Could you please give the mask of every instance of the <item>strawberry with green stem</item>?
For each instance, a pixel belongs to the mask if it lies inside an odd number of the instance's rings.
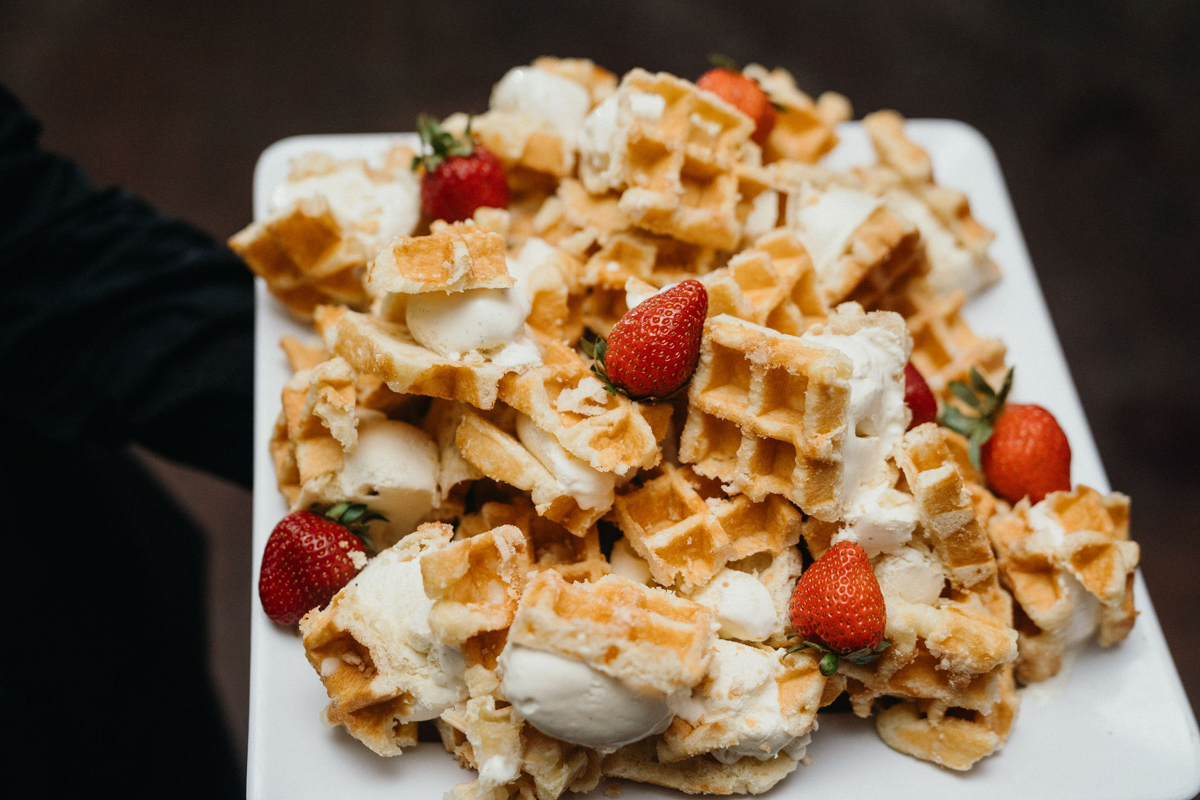
[[[422,143],[422,155],[413,156],[412,169],[422,171],[420,192],[423,212],[430,218],[453,222],[469,219],[479,207],[506,208],[510,200],[505,169],[497,156],[485,147],[476,143],[471,134],[469,118],[464,136],[459,137],[446,130],[432,117],[421,115],[418,120],[418,130]]]
[[[1071,453],[1068,439],[1056,420],[1048,410],[1038,405],[1006,403],[1013,381],[1013,369],[1008,370],[999,393],[993,389],[976,369],[971,368],[969,385],[955,381],[949,387],[954,396],[968,408],[977,412],[972,416],[949,404],[945,404],[940,423],[968,437],[970,459],[983,473],[988,484],[998,495],[1014,503],[1027,496],[1033,504],[1039,502],[1048,494],[1055,491],[1069,491],[1071,487],[1070,472]]]
[[[669,398],[687,384],[696,368],[708,305],[707,289],[698,280],[689,279],[658,293],[627,311],[613,328],[607,340],[601,338],[593,342],[585,340],[581,343],[584,351],[595,359],[592,369],[599,375],[610,393],[620,392],[633,399],[654,401]]]
[[[713,54],[708,58],[713,67],[696,80],[697,87],[715,94],[751,118],[756,125],[752,138],[758,145],[763,145],[777,121],[777,111],[787,110],[772,101],[757,81],[742,74],[736,62],[725,56]]]
[[[842,658],[858,664],[870,663],[891,644],[884,636],[886,625],[886,605],[881,590],[865,551],[855,542],[844,540],[834,544],[802,574],[795,587],[789,606],[789,616],[795,634],[804,643],[790,648],[789,652],[811,648],[824,653],[819,664],[821,675],[834,675]]]
[[[363,505],[340,502],[321,515],[308,511],[292,512],[281,519],[270,535],[264,550],[259,580],[260,601],[269,618],[280,625],[294,625],[308,610],[326,605],[361,569],[350,555],[355,552],[366,554],[367,528],[370,521],[387,519]]]

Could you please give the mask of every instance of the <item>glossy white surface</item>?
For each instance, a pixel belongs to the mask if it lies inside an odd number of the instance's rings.
[[[1142,613],[1128,641],[1110,652],[1091,645],[1080,654],[1069,677],[1027,691],[1007,748],[962,775],[895,753],[878,739],[871,722],[844,715],[823,714],[808,751],[814,762],[789,776],[770,796],[846,796],[1011,798],[1035,794],[1059,799],[1190,798],[1200,789],[1200,735],[1139,572],[1135,597]],[[253,597],[248,788],[249,798],[438,798],[454,784],[474,777],[438,745],[428,743],[393,759],[381,759],[340,730],[325,729],[318,717],[327,697],[296,636],[271,624]],[[1013,399],[1041,403],[1055,414],[1073,443],[1073,480],[1107,491],[1108,483],[1043,300],[995,156],[981,134],[960,122],[916,119],[908,124],[911,137],[930,151],[939,183],[966,191],[977,217],[998,234],[991,253],[1005,274],[1001,282],[968,304],[965,314],[978,333],[1002,337],[1018,370]],[[287,510],[276,488],[267,446],[288,369],[277,342],[284,333],[311,338],[316,336],[289,317],[259,281],[256,356],[254,547],[256,567],[270,529]],[[339,157],[370,157],[401,137],[385,135],[297,136],[274,144],[261,156],[255,173],[254,204],[256,219],[264,215],[272,188],[285,178],[290,157],[318,149]],[[858,124],[844,125],[843,142],[830,158],[838,166],[870,161],[870,148]],[[683,797],[680,793],[623,781],[624,798]],[[603,798],[604,781],[592,796]],[[1135,497],[1134,536],[1138,536]]]

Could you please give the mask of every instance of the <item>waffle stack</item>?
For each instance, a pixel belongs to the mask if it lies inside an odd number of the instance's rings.
[[[752,140],[753,121],[720,98],[678,77],[634,69],[620,79],[584,59],[541,59],[506,75],[470,128],[508,166],[512,202],[457,224],[378,216],[382,203],[345,204],[328,176],[417,193],[393,152],[382,169],[315,156],[302,160],[272,216],[237,235],[232,242],[287,308],[312,317],[319,339],[283,342],[293,369],[271,445],[280,490],[291,508],[326,508],[346,499],[388,511],[369,531],[378,554],[325,608],[312,610],[300,624],[305,651],[331,699],[324,717],[384,756],[415,745],[417,721],[433,720],[446,749],[480,776],[451,790],[453,798],[551,798],[594,788],[604,777],[643,781],[692,793],[763,793],[805,763],[820,709],[844,694],[891,748],[951,769],[966,770],[1006,742],[1020,704],[1016,686],[1054,675],[1084,628],[1108,646],[1125,637],[1135,618],[1131,586],[1138,551],[1128,534],[1128,499],[1083,488],[1012,507],[990,494],[961,437],[929,423],[909,431],[902,365],[911,358],[941,400],[974,366],[995,383],[1005,370],[1004,345],[972,331],[961,314],[964,301],[998,277],[983,230],[962,195],[933,182],[931,163],[891,111],[866,118],[878,163],[840,172],[819,164],[851,110],[840,95],[806,96],[784,70],[745,68],[783,108],[761,147]],[[606,391],[577,345],[581,334],[606,335],[625,312],[661,289],[689,277],[701,280],[710,298],[699,363],[685,396],[648,404]],[[804,564],[847,536],[859,539],[871,558],[886,601],[888,647],[877,661],[821,676],[812,651],[790,652],[788,603]],[[516,652],[535,652],[670,713],[636,740],[590,746],[549,734],[506,690]],[[457,350],[419,318],[422,309],[491,300],[520,315],[496,344]],[[493,312],[449,313],[444,328],[467,327]]]

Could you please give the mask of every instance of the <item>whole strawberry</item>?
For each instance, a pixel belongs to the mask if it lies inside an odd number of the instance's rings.
[[[936,421],[937,415],[937,403],[927,383],[922,375],[910,361],[905,366],[905,391],[904,398],[906,404],[912,412],[912,418],[907,429],[912,429],[918,425]]]
[[[862,548],[856,542],[840,541],[832,546],[802,574],[794,589],[789,608],[789,614],[793,629],[803,642],[791,650],[813,648],[827,652],[820,662],[820,672],[828,677],[837,670],[839,659],[844,658],[860,664],[871,661],[890,644],[884,637],[886,622],[885,601],[869,560]]]
[[[699,88],[714,93],[751,118],[756,126],[751,138],[762,146],[776,123],[777,117],[776,109],[766,93],[756,81],[736,71],[736,66],[724,59],[713,58],[721,63],[703,74],[695,83]]]
[[[505,168],[496,155],[472,139],[469,121],[464,137],[457,137],[445,130],[433,118],[422,116],[417,123],[425,154],[413,158],[413,169],[423,168],[420,193],[423,213],[430,218],[453,222],[469,219],[479,207],[507,208],[509,195]]]
[[[707,290],[699,281],[689,279],[653,296],[626,312],[613,328],[607,340],[600,339],[593,344],[585,343],[585,349],[597,359],[593,369],[606,380],[610,391],[619,391],[634,399],[662,399],[674,394],[689,381],[696,367],[708,304]]]
[[[1071,487],[1070,473],[1071,453],[1068,439],[1051,413],[1041,406],[1029,404],[1007,404],[1006,399],[1011,388],[1013,372],[1010,368],[1000,392],[996,392],[975,369],[971,370],[971,387],[957,381],[950,384],[951,392],[968,407],[978,412],[976,416],[970,416],[948,404],[943,412],[941,423],[969,437],[971,461],[981,469],[990,488],[1006,500],[1015,503],[1026,497],[1035,504],[1053,491],[1069,491]]]
[[[293,512],[281,519],[270,535],[264,551],[259,580],[259,595],[263,608],[272,621],[281,625],[293,625],[312,608],[326,605],[360,570],[349,556],[351,552],[365,553],[363,543],[345,524],[361,525],[370,519],[382,519],[379,515],[368,513],[364,506],[342,503],[335,506],[324,517],[308,511]]]

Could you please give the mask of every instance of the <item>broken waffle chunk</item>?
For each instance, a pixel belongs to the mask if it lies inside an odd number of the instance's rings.
[[[466,687],[461,678],[461,660],[433,635],[428,622],[432,601],[425,595],[419,558],[450,544],[453,531],[446,525],[428,524],[377,556],[322,609],[313,609],[299,621],[306,657],[320,677],[332,701],[325,715],[331,723],[343,725],[350,733],[380,755],[396,755],[411,740],[409,723],[432,718],[452,705],[466,699]]]
[[[593,583],[568,583],[554,571],[543,571],[530,578],[525,588],[517,614],[509,633],[509,643],[583,660],[586,664],[635,688],[667,695],[695,685],[705,674],[714,637],[711,610],[664,590],[650,588],[611,574]]]

